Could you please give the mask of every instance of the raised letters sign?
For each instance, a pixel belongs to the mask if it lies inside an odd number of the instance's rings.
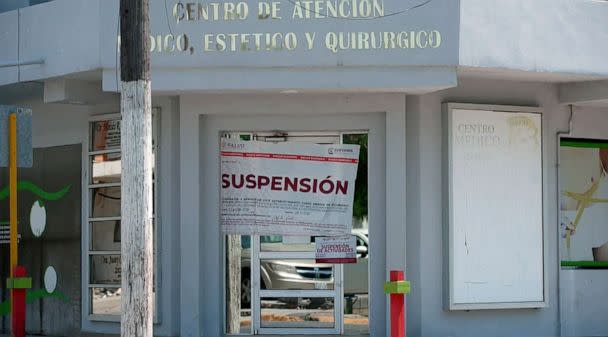
[[[444,88],[455,84],[459,54],[459,1],[449,0],[258,0],[252,1],[232,0],[222,1],[188,0],[184,1],[169,0],[150,2],[151,21],[150,42],[153,90],[191,90],[344,88],[401,88],[414,87]],[[117,37],[116,26],[103,27],[102,61],[104,72],[104,89],[116,91]],[[117,6],[104,3],[102,21],[117,22]]]
[[[333,53],[337,53],[347,50],[436,49],[442,46],[442,33],[434,28],[409,30],[405,27],[396,30],[392,29],[318,32],[312,25],[313,31],[274,31],[244,32],[205,30],[195,35],[188,33],[170,34],[156,34],[150,37],[150,52],[161,53],[185,53],[189,54],[219,52],[258,52],[308,50],[324,48]],[[400,12],[387,11],[383,0],[313,0],[295,1],[260,1],[256,4],[243,1],[227,2],[176,2],[171,9],[171,19],[178,29],[199,23],[232,22],[235,26],[247,21],[256,20],[263,24],[284,21],[300,26],[316,21],[332,21],[359,20],[362,27],[365,20],[381,20],[426,6],[430,1],[419,2],[411,1],[403,1]]]

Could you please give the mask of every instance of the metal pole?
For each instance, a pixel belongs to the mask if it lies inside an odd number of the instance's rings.
[[[390,294],[390,304],[391,308],[390,312],[391,318],[391,337],[405,337],[405,315],[404,294],[397,293],[395,294]],[[393,282],[404,281],[405,279],[404,271],[390,271],[390,281]]]
[[[385,293],[390,295],[390,324],[391,328],[390,333],[390,337],[405,337],[405,295],[410,292],[410,283],[405,280],[405,272],[400,270],[392,270],[390,273],[390,281],[385,283],[384,288]]]
[[[18,264],[18,250],[17,243],[18,237],[17,230],[18,232],[17,223],[17,125],[16,114],[12,113],[9,117],[9,178],[10,200],[10,216],[9,214],[10,222],[10,276],[12,280],[14,277],[14,272],[15,268]],[[13,293],[11,290],[11,307],[13,303]]]

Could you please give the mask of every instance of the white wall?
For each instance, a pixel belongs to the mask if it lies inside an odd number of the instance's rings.
[[[223,292],[223,274],[216,272],[222,270],[222,242],[218,222],[219,217],[217,181],[219,138],[219,130],[341,130],[370,129],[370,162],[372,166],[369,179],[370,189],[370,221],[371,297],[370,301],[372,317],[370,328],[373,336],[386,336],[386,297],[381,289],[390,268],[403,269],[405,264],[403,254],[397,253],[398,248],[404,248],[405,228],[403,200],[405,193],[405,166],[397,164],[405,161],[405,143],[403,139],[405,102],[404,95],[376,94],[359,95],[185,95],[180,98],[181,188],[181,253],[181,336],[219,336],[223,330]],[[386,153],[385,144],[387,139],[391,139],[392,162],[397,165],[385,169]]]
[[[560,73],[608,75],[608,65],[605,61],[608,57],[608,46],[600,41],[608,40],[608,26],[605,21],[608,16],[608,3],[604,1],[580,0],[461,0],[460,49],[460,65],[464,66],[505,69],[514,69],[538,72],[553,72]]]
[[[42,84],[31,84],[17,87],[14,91],[9,91],[10,94],[1,96],[2,104],[22,106],[31,108],[33,116],[32,121],[32,125],[33,147],[47,147],[72,144],[85,143],[87,135],[87,123],[90,114],[93,114],[95,109],[89,106],[81,105],[53,104],[46,104],[42,103],[43,88]]]
[[[460,66],[508,70],[584,75],[608,76],[608,65],[604,61],[608,56],[608,47],[599,42],[608,39],[608,26],[604,23],[608,13],[608,3],[594,0],[509,0],[461,0],[459,10],[455,1],[434,3],[398,17],[410,27],[422,20],[425,27],[449,29],[440,22],[447,19],[452,25],[452,18],[459,22],[458,34],[446,35],[446,43],[458,39],[458,47],[443,49],[441,61],[436,63],[435,55],[414,67],[403,68],[395,65],[411,61],[413,55],[394,61],[377,52],[369,54],[361,53],[345,54],[337,58],[320,54],[292,54],[287,57],[257,57],[251,55],[209,55],[205,57],[185,55],[154,55],[152,62],[156,70],[153,74],[154,90],[285,90],[290,89],[313,90],[323,88],[358,90],[369,88],[375,90],[427,90],[455,85],[452,69],[444,66],[452,63],[447,56],[456,51]],[[113,41],[114,32],[110,23],[102,29],[101,50],[105,90],[115,90],[115,53]],[[198,34],[203,26],[197,22],[176,24],[165,20],[163,4],[156,4],[152,30],[164,34],[171,25],[173,31]],[[102,6],[102,22],[114,22],[115,5]],[[387,6],[394,9],[396,5],[387,1]],[[218,29],[223,29],[228,25],[221,24]],[[382,68],[390,63],[392,68]],[[434,15],[428,15],[429,11],[435,11]],[[423,67],[432,63],[434,67]]]
[[[42,59],[46,62],[42,65],[29,65],[18,67],[0,68],[0,85],[23,81],[44,79],[74,73],[100,69],[100,36],[99,31],[101,24],[99,20],[100,0],[56,0],[50,2],[24,8],[0,14],[0,43],[2,47],[0,53],[0,62],[24,62]]]
[[[414,321],[410,326],[420,329],[420,336],[446,336],[461,337],[484,336],[519,336],[523,333],[528,336],[556,336],[558,332],[557,295],[557,251],[555,221],[555,207],[550,196],[555,194],[555,173],[553,168],[555,139],[550,136],[557,120],[550,116],[565,112],[564,108],[555,106],[556,98],[555,90],[550,86],[526,83],[493,82],[461,79],[459,88],[418,97],[418,109],[407,112],[408,124],[413,123],[408,130],[408,142],[419,143],[418,150],[408,154],[408,159],[413,156],[417,161],[407,161],[410,167],[417,166],[418,175],[408,180],[408,191],[413,188],[415,192],[408,193],[408,201],[418,200],[419,204],[408,204],[408,244],[419,240],[420,249],[414,256],[408,255],[408,262],[419,266],[420,298],[413,300],[420,305],[419,323]],[[544,172],[546,181],[545,188],[545,225],[548,229],[549,257],[553,257],[553,264],[549,259],[549,308],[538,310],[500,310],[457,312],[443,311],[443,278],[448,276],[443,271],[443,207],[448,206],[443,204],[442,143],[443,134],[441,102],[458,102],[492,104],[544,106],[546,112],[544,120],[545,133],[544,148],[546,154]]]
[[[556,193],[556,130],[568,128],[568,107],[557,105],[557,87],[553,85],[506,81],[479,80],[461,77],[458,88],[421,96],[408,96],[407,128],[408,156],[408,201],[407,205],[408,269],[413,282],[413,293],[409,298],[408,331],[417,336],[442,336],[461,337],[484,336],[559,336],[560,324],[558,284],[558,235]],[[549,289],[548,295],[549,307],[544,309],[471,311],[467,312],[449,312],[443,310],[442,281],[448,275],[443,272],[444,263],[443,254],[443,204],[442,141],[444,134],[440,104],[444,102],[538,106],[543,107],[544,159],[544,210],[545,244],[549,246],[547,258]],[[608,111],[596,111],[588,114],[577,114],[574,126],[577,135],[590,134],[608,136],[603,126],[608,124]],[[590,303],[576,304],[597,309],[603,308],[602,299],[594,299]],[[562,306],[575,305],[573,299]],[[582,330],[577,333],[583,336],[586,331]],[[568,316],[568,320],[576,319]]]
[[[441,0],[402,15],[365,23],[367,30],[386,30],[422,28],[443,30],[444,44],[440,52],[431,50],[409,51],[405,53],[357,50],[333,55],[324,53],[323,49],[298,53],[243,54],[175,55],[155,54],[152,59],[154,90],[170,91],[183,90],[268,90],[329,88],[343,90],[414,90],[444,88],[455,84],[455,65],[472,67],[566,74],[608,76],[608,47],[600,41],[608,40],[608,26],[604,23],[608,13],[608,2],[592,0],[461,0],[459,9],[456,1]],[[38,80],[73,73],[95,71],[94,77],[103,75],[103,90],[116,90],[116,34],[118,26],[118,0],[55,0],[50,2],[0,14],[0,63],[44,59],[45,65],[0,68],[0,84],[14,83],[18,80]],[[158,34],[187,31],[197,42],[208,27],[200,22],[167,22],[163,1],[152,1],[152,31]],[[286,20],[270,26],[280,30],[301,30],[306,25],[321,25],[328,29],[361,31],[362,21],[355,28],[352,22],[340,21],[338,25],[322,20],[294,25]],[[214,31],[235,31],[240,25],[219,22],[211,24]],[[399,10],[402,2],[386,1],[388,14]],[[267,26],[251,21],[246,29],[267,31]],[[168,7],[176,2],[169,1]]]

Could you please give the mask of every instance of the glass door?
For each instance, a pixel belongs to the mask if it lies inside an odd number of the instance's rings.
[[[314,237],[306,236],[254,236],[254,256],[252,268],[254,272],[253,278],[259,282],[253,286],[253,295],[254,332],[258,334],[342,334],[342,265],[315,263]],[[254,133],[252,139],[269,142],[307,142],[321,144],[338,144],[342,141],[339,133],[311,132],[284,133],[280,132]]]
[[[253,236],[253,279],[257,281],[253,285],[253,303],[254,333],[259,334],[340,334],[342,330],[342,265],[315,263],[314,237],[278,236]]]
[[[357,236],[358,263],[350,265],[315,263],[315,236],[288,236],[228,235],[226,240],[227,312],[227,333],[232,334],[299,334],[338,335],[344,333],[346,323],[348,332],[368,333],[368,315],[367,310],[368,284],[367,198],[360,206],[363,220],[354,225],[353,235]],[[367,133],[349,135],[338,132],[232,132],[222,134],[224,138],[273,142],[308,142],[320,144],[361,143],[358,137]],[[367,172],[366,168],[361,174],[366,178]],[[347,273],[349,280],[343,279]]]

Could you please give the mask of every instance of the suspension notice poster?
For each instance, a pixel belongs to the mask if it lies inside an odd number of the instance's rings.
[[[324,235],[329,236],[350,234],[352,225],[352,211],[359,152],[359,145],[320,145],[308,143],[272,143],[223,139],[221,143],[220,155],[221,159],[221,207],[220,220],[222,232],[230,234],[290,235]]]

